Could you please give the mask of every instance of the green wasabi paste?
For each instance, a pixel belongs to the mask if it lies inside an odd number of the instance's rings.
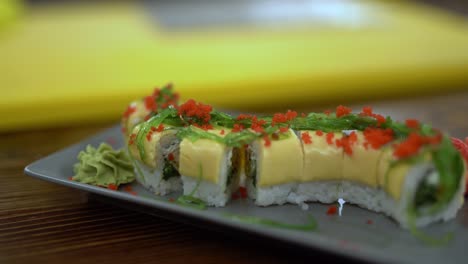
[[[111,186],[117,187],[121,184],[129,183],[135,180],[134,168],[132,162],[124,151],[120,150],[116,151],[109,145],[103,142],[97,149],[90,145],[87,146],[85,151],[81,151],[78,156],[79,162],[74,165],[74,171],[75,175],[72,180],[88,184],[106,187]]]

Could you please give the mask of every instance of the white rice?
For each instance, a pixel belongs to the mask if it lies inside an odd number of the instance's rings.
[[[259,206],[280,205],[284,204],[288,202],[288,198],[296,186],[296,183],[291,183],[266,187],[255,188],[251,179],[247,178],[247,186],[248,194],[249,198],[255,200],[255,204]]]
[[[135,168],[136,178],[137,182],[155,194],[164,196],[170,193],[182,190],[182,185],[180,177],[171,177],[167,180],[164,180],[162,176],[162,168],[157,169],[151,168],[141,162],[137,160],[136,163],[137,168]]]
[[[340,198],[339,193],[341,187],[342,181],[316,181],[314,182],[299,183],[293,192],[289,195],[288,200],[291,203],[311,202],[332,203],[336,201]]]

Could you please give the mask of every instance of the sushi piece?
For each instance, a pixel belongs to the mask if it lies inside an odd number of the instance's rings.
[[[341,142],[344,151],[343,160],[342,181],[340,191],[338,196],[349,203],[358,205],[363,208],[377,212],[382,210],[380,205],[382,194],[377,181],[377,169],[382,152],[379,146],[373,147],[367,139],[366,132],[360,131],[348,131],[349,133],[344,135]],[[383,144],[389,143],[393,137],[385,137]],[[385,130],[378,130],[385,134]]]
[[[249,144],[246,150],[245,173],[246,171],[246,183],[249,197],[255,200],[255,204],[261,206],[267,206],[276,204],[280,205],[286,203],[289,195],[296,187],[302,173],[302,168],[303,156],[299,139],[292,129],[288,129],[282,136],[275,139],[271,136],[258,139]]]
[[[377,174],[379,185],[384,192],[380,201],[382,212],[392,217],[404,228],[421,227],[437,221],[446,221],[454,218],[464,202],[463,195],[465,191],[466,181],[464,174],[466,166],[458,153],[453,147],[447,137],[440,143],[424,149],[409,159],[402,159],[395,156],[395,151],[390,148],[385,149],[380,160]],[[441,159],[450,160],[446,165]]]
[[[148,120],[150,117],[155,115],[162,110],[170,107],[174,107],[178,105],[178,101],[179,97],[178,93],[174,92],[171,84],[167,84],[161,88],[155,88],[152,94],[138,100],[136,100],[130,103],[125,111],[122,116],[121,122],[121,126],[122,132],[127,142],[129,137],[132,133],[133,129],[136,125]]]
[[[337,201],[340,197],[340,192],[342,183],[343,161],[343,149],[335,145],[335,140],[342,138],[343,134],[340,132],[333,132],[325,133],[319,130],[317,131],[299,131],[301,138],[301,142],[303,154],[303,169],[299,183],[296,189],[289,198],[289,202],[299,204],[303,202],[316,201],[324,203],[332,203]]]
[[[141,100],[137,100],[139,101],[134,101],[128,105],[127,109],[125,111],[121,120],[121,124],[122,132],[127,141],[129,139],[128,138],[133,131],[133,128],[137,125],[144,121],[145,117],[149,114],[151,113],[151,111],[145,107],[144,102]]]
[[[161,124],[157,127],[151,126],[148,132],[143,131],[146,123],[142,123],[134,128],[129,140],[128,145],[130,155],[135,158],[136,176],[136,180],[146,188],[158,195],[165,195],[175,191],[180,191],[182,186],[179,171],[178,173],[180,139],[176,136],[177,132],[177,128]]]
[[[239,185],[240,161],[241,161],[239,148],[227,146],[221,142],[212,139],[204,138],[193,140],[187,138],[182,140],[180,144],[180,157],[179,170],[182,177],[184,195],[191,195],[202,200],[209,205],[216,206],[225,206],[229,200],[233,191],[237,190]],[[190,129],[199,130],[203,133],[209,133],[221,138],[225,134],[225,129],[216,129],[205,131],[199,128],[194,127]]]

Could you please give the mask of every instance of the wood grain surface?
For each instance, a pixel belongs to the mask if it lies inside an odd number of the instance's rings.
[[[86,126],[0,134],[0,263],[137,263],[160,262],[226,263],[253,262],[258,263],[309,262],[318,257],[339,260],[335,257],[311,250],[292,249],[284,245],[248,236],[235,236],[206,230],[202,227],[194,227],[115,206],[94,198],[83,192],[35,179],[24,175],[23,170],[26,165],[53,152],[85,138],[116,123],[112,122],[105,124],[90,124]],[[468,92],[435,97],[419,98],[370,103],[377,112],[391,115],[399,119],[414,117],[444,130],[458,137],[468,136]]]

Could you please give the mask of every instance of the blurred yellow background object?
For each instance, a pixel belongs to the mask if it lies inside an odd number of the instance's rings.
[[[21,1],[15,0],[1,0],[0,3],[0,30],[5,27],[14,22],[20,14],[22,10],[22,6]]]
[[[317,12],[313,19],[275,24],[275,14],[291,13],[292,17],[303,16],[300,6],[282,6],[279,11],[277,6],[263,6],[249,9],[250,14],[261,18],[260,23],[183,27],[166,26],[157,16],[150,16],[144,5],[130,4],[58,5],[39,6],[26,12],[17,22],[13,30],[0,32],[0,130],[11,130],[68,123],[117,118],[130,101],[150,93],[154,86],[172,82],[184,99],[193,98],[225,108],[259,109],[277,104],[292,106],[307,103],[313,104],[440,92],[441,87],[454,90],[468,87],[468,24],[466,20],[432,8],[401,2],[378,2],[334,1],[335,7],[322,3],[321,9],[311,6],[306,7]],[[353,4],[353,17],[346,18],[338,4]]]

